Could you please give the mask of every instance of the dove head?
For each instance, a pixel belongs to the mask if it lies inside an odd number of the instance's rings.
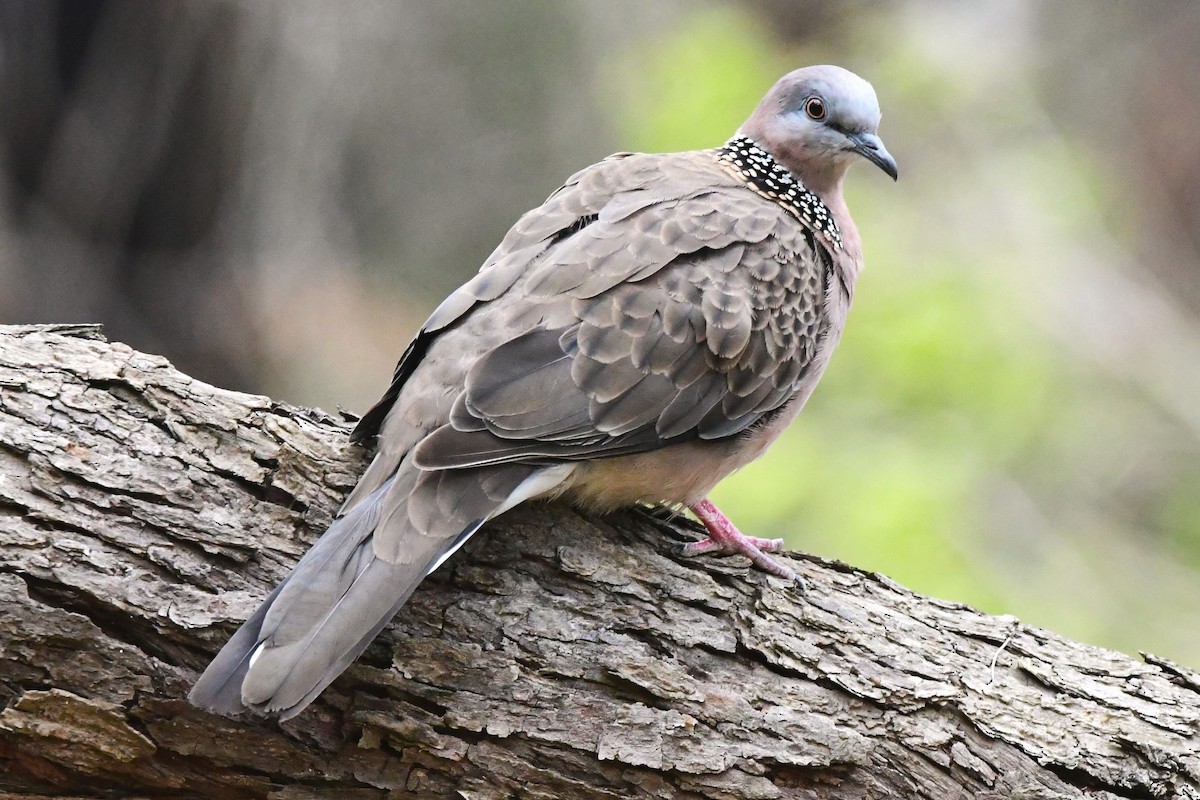
[[[896,164],[877,134],[881,114],[875,92],[870,84],[855,74],[837,66],[824,65],[808,67],[788,73],[775,84],[739,131],[752,139],[813,191],[822,196],[837,190],[849,166],[861,157],[873,163],[894,179],[898,176]]]

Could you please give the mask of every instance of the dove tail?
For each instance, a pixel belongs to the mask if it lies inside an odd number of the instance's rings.
[[[489,519],[530,498],[544,496],[565,480],[574,467],[568,464],[542,468],[500,466],[487,469],[424,473],[405,465],[334,522],[283,581],[226,644],[199,679],[188,697],[194,705],[227,715],[251,710],[288,719],[299,713],[365,650],[367,646],[407,601],[423,578],[440,566]],[[419,524],[413,525],[412,504],[423,500]]]
[[[381,518],[389,505],[393,477],[337,520],[222,649],[197,682],[188,697],[193,704],[219,713],[234,714],[247,710],[279,715],[282,720],[295,716],[356,659],[408,599],[423,578],[470,538],[485,520],[473,521],[456,538],[442,541],[411,563],[391,563],[376,556],[373,545],[376,529],[388,521]]]
[[[241,696],[241,686],[249,668],[249,661],[259,642],[259,632],[266,614],[285,585],[286,581],[277,587],[225,645],[201,676],[189,694],[189,701],[195,706],[226,715],[236,714],[248,709]]]

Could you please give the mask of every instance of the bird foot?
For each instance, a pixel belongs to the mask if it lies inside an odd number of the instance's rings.
[[[685,544],[682,548],[685,555],[692,556],[713,553],[724,555],[730,555],[742,553],[745,547],[752,547],[762,552],[781,552],[783,548],[783,539],[770,539],[747,536],[736,532],[736,537],[721,539],[711,537],[698,541]]]
[[[752,537],[742,534],[711,501],[705,499],[688,507],[709,532],[709,538],[684,545],[681,552],[687,557],[710,553],[739,554],[748,558],[758,569],[804,586],[804,580],[792,570],[766,555],[766,552],[780,552],[783,548],[783,540]]]

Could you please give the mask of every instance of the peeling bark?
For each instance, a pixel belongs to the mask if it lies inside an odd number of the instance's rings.
[[[289,723],[225,719],[192,709],[183,698],[199,670],[322,530],[365,462],[364,450],[346,444],[347,420],[210,386],[175,371],[164,359],[105,342],[95,326],[0,327],[0,718],[0,797],[401,798],[1013,798],[1200,798],[1200,674],[1152,656],[1139,661],[954,604],[915,595],[882,576],[803,555],[791,556],[811,587],[806,598],[736,559],[681,559],[673,548],[692,531],[636,511],[600,520],[554,505],[519,509],[488,528],[428,580],[368,652],[308,710]]]

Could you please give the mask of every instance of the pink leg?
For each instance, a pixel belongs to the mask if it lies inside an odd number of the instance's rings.
[[[767,556],[764,552],[780,552],[783,548],[783,540],[752,537],[742,534],[710,500],[704,499],[688,507],[704,525],[710,534],[708,539],[683,545],[683,554],[689,556],[715,552],[726,554],[740,554],[746,556],[759,569],[786,579],[803,583],[795,572]]]

